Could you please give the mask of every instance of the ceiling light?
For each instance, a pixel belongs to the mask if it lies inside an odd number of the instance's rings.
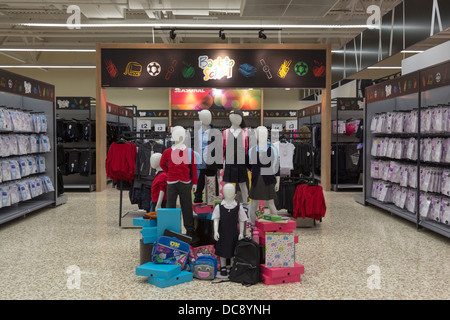
[[[96,52],[96,50],[94,49],[61,49],[41,48],[0,48],[0,52]]]
[[[265,40],[266,38],[267,40],[267,36],[262,32],[265,30],[261,29],[258,34],[259,38],[261,39],[261,38]]]
[[[421,53],[425,51],[422,50],[402,50],[401,53]]]
[[[222,29],[220,30],[219,31],[219,37],[223,40],[227,39],[226,38],[226,35],[224,34]]]
[[[94,65],[0,65],[0,68],[40,68],[49,69],[53,68],[70,69],[78,69],[76,68],[85,69],[92,69],[97,67]]]
[[[381,69],[379,70],[386,69],[402,69],[402,67],[400,66],[372,66],[367,68],[368,69]]]
[[[176,38],[175,29],[171,29],[170,34],[170,38],[173,40]]]
[[[142,28],[140,27],[159,28],[169,27],[176,28],[220,28],[224,29],[239,28],[259,28],[264,27],[264,29],[278,28],[289,29],[362,29],[366,29],[367,25],[342,24],[330,25],[311,24],[311,25],[288,24],[284,25],[280,24],[279,25],[273,24],[263,25],[241,24],[215,24],[207,23],[209,24],[193,23],[174,23],[170,24],[166,23],[111,23],[85,24],[82,23],[78,24],[71,24],[71,28],[95,28],[118,27],[133,27]],[[16,23],[15,26],[36,27],[44,27],[67,28],[67,23]]]

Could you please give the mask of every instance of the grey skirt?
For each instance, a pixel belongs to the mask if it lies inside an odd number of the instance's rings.
[[[266,185],[264,181],[262,176],[260,175],[257,180],[257,181],[256,185],[251,185],[249,196],[250,199],[259,200],[276,200],[275,184],[272,184]]]

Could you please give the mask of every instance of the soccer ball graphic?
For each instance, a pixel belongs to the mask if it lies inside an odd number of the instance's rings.
[[[150,76],[155,76],[159,75],[161,71],[161,67],[159,63],[155,62],[150,62],[147,67],[147,70]]]

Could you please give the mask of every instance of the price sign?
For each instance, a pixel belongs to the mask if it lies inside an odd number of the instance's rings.
[[[276,123],[272,124],[272,130],[282,131],[283,129],[283,125],[281,124],[274,124]]]
[[[297,130],[297,121],[295,120],[287,120],[286,123],[286,130]]]
[[[137,121],[136,125],[137,127],[137,131],[144,130],[150,130],[151,128],[151,120],[146,119],[142,119],[138,118]]]
[[[166,125],[163,123],[159,123],[161,124],[155,124],[155,126],[154,130],[157,132],[165,132],[166,130]]]

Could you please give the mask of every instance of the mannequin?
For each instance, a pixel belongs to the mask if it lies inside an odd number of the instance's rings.
[[[214,224],[214,239],[217,241],[215,250],[215,254],[220,257],[220,263],[221,267],[220,274],[221,277],[227,277],[226,260],[228,257],[232,266],[233,262],[233,253],[238,240],[242,240],[244,238],[245,226],[245,221],[247,220],[247,216],[243,207],[234,200],[235,196],[235,188],[233,184],[228,183],[223,186],[223,194],[224,198],[220,205],[216,205],[212,217]],[[237,230],[238,223],[239,221],[239,230]]]
[[[256,130],[257,145],[251,148],[249,152],[252,175],[252,183],[250,193],[250,197],[252,200],[250,210],[250,216],[252,225],[254,225],[256,218],[256,212],[260,201],[263,200],[267,201],[270,211],[272,215],[277,215],[277,210],[275,204],[276,193],[279,189],[280,180],[279,171],[278,153],[275,147],[268,142],[268,129],[263,126],[259,126]]]
[[[199,173],[197,189],[194,193],[194,202],[199,203],[203,202],[203,192],[205,185],[206,176],[215,176],[218,170],[217,165],[213,165],[207,162],[206,160],[208,156],[208,146],[210,143],[211,134],[211,130],[212,113],[208,110],[203,110],[199,112],[199,119],[201,124],[195,133],[196,135],[196,142],[195,149],[201,156],[201,161],[198,165]]]
[[[157,209],[166,207],[167,193],[167,174],[162,170],[160,166],[160,162],[162,155],[161,153],[155,153],[151,155],[150,162],[151,166],[155,171],[155,177],[153,181],[151,189],[152,201],[152,211],[157,211]]]
[[[238,183],[241,193],[243,203],[248,203],[248,190],[247,186],[248,178],[247,170],[248,158],[248,131],[246,128],[241,110],[231,110],[230,112],[229,119],[231,123],[231,127],[223,132],[223,145],[225,158],[225,162],[223,178],[224,182]]]
[[[177,198],[180,197],[180,203],[183,216],[183,221],[187,236],[194,237],[194,223],[192,205],[191,188],[195,193],[197,182],[197,167],[194,152],[191,148],[187,148],[184,142],[186,131],[182,126],[173,127],[172,136],[174,143],[171,147],[166,149],[161,156],[160,166],[167,175],[167,208],[176,208]]]

